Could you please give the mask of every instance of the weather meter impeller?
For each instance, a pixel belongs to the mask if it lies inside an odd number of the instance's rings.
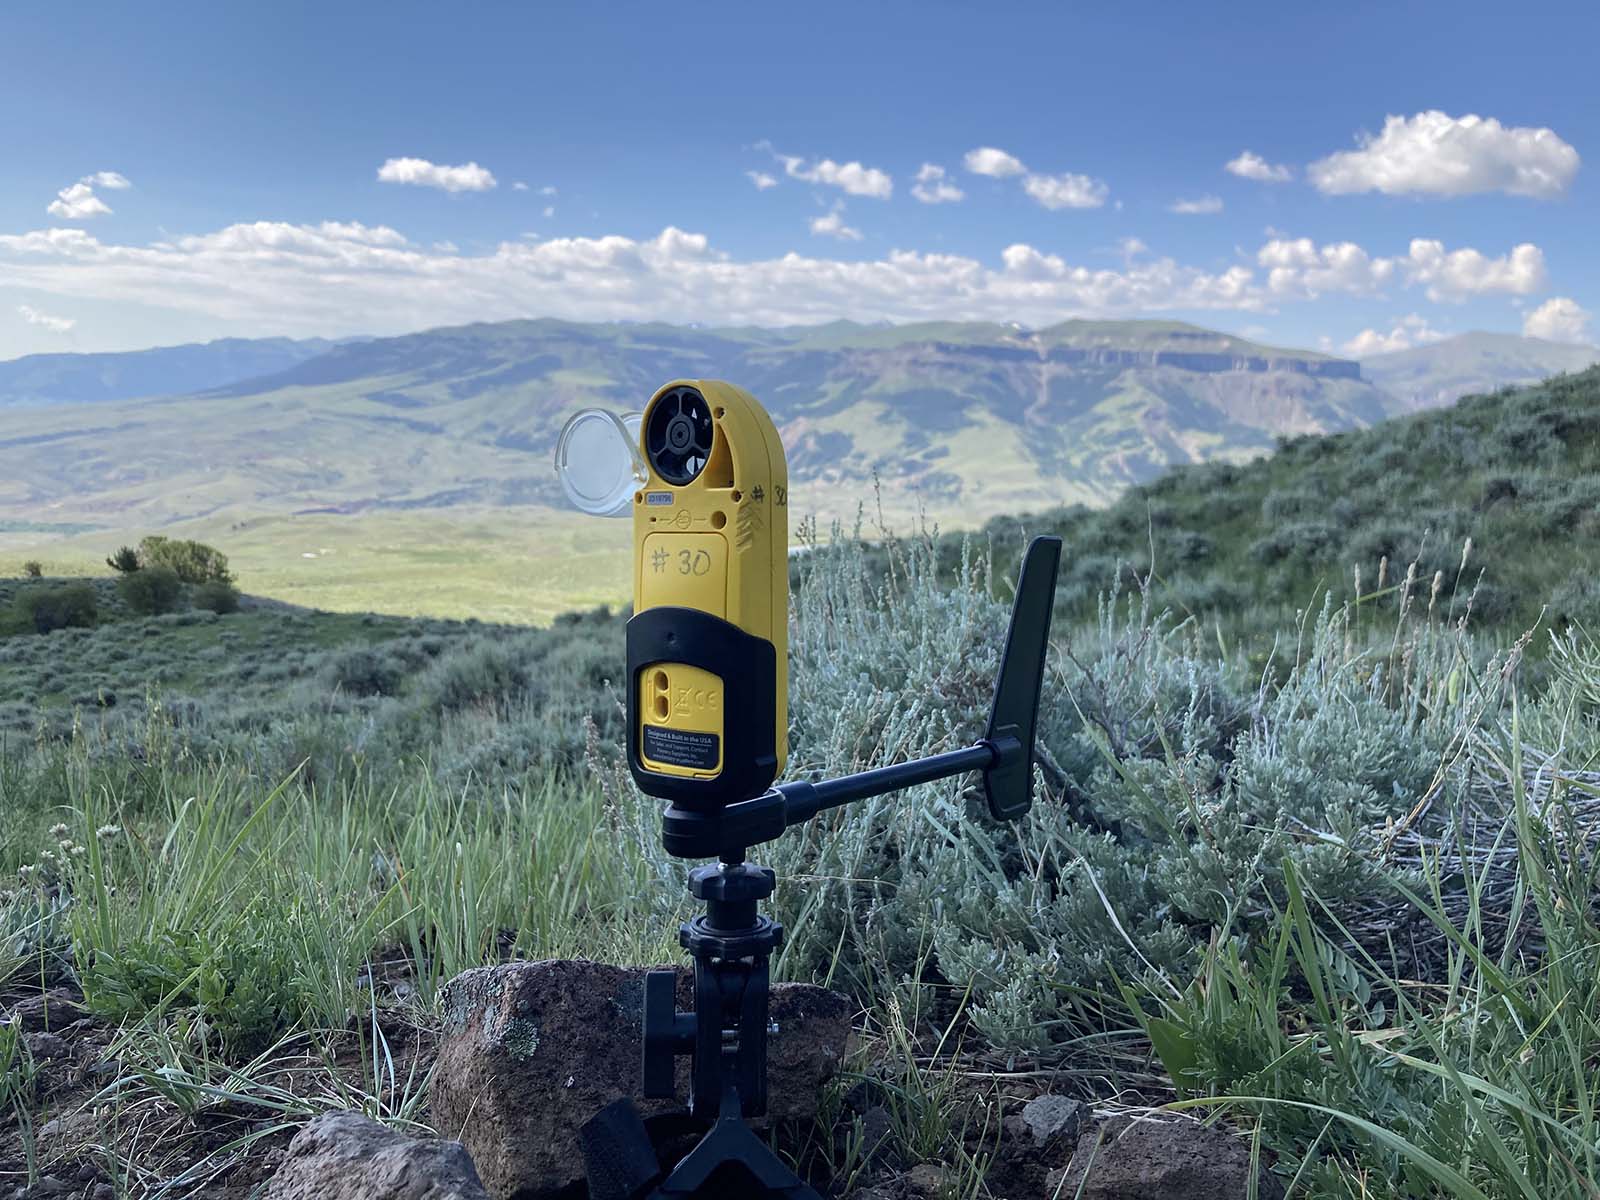
[[[626,1099],[604,1109],[582,1131],[591,1196],[601,1200],[730,1195],[815,1200],[818,1196],[743,1123],[766,1112],[769,966],[784,930],[758,908],[774,891],[774,872],[746,861],[746,852],[829,808],[959,774],[980,771],[990,812],[998,820],[1015,819],[1031,807],[1034,734],[1061,544],[1058,538],[1036,538],[1024,558],[986,736],[970,747],[832,780],[776,784],[787,759],[787,474],[782,444],[770,417],[750,394],[726,382],[678,380],[659,389],[639,415],[586,410],[569,420],[558,441],[555,464],[565,492],[578,508],[597,515],[633,515],[634,610],[627,626],[628,763],[641,791],[665,800],[663,846],[678,858],[719,860],[691,871],[691,890],[706,912],[680,927],[680,942],[694,961],[694,1011],[676,1011],[676,971],[652,971],[647,978],[643,1018],[643,1096],[673,1098],[677,1057],[692,1058],[690,1112],[712,1126],[688,1155],[664,1172],[637,1109]]]

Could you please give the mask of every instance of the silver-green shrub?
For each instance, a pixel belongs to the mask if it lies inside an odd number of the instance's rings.
[[[790,932],[782,968],[793,975],[847,982],[864,993],[932,985],[946,999],[963,999],[977,1029],[997,1046],[1043,1051],[1082,1027],[1085,1000],[1114,992],[1117,980],[1184,981],[1213,936],[1248,938],[1271,923],[1287,863],[1305,885],[1354,918],[1393,901],[1392,874],[1381,863],[1386,830],[1418,810],[1448,812],[1460,772],[1450,765],[1484,718],[1483,690],[1449,689],[1450,673],[1494,671],[1457,628],[1413,624],[1402,643],[1389,625],[1361,636],[1352,612],[1330,607],[1308,620],[1265,671],[1221,650],[1190,624],[1172,622],[1137,593],[1104,599],[1096,626],[1058,630],[1040,711],[1038,803],[1016,826],[995,826],[978,804],[974,779],[934,784],[827,813],[758,852],[780,875],[778,906]],[[839,535],[799,559],[790,638],[791,777],[828,777],[967,745],[983,730],[1008,611],[1001,594],[1009,575],[969,543],[951,585],[931,540],[895,541],[877,551]],[[681,868],[661,853],[655,805],[635,806],[626,823],[661,883],[660,911],[681,909]]]

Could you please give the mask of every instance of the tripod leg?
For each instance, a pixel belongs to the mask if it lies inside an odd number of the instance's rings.
[[[743,1175],[755,1190],[736,1193],[752,1200],[820,1200],[820,1196],[783,1163],[770,1148],[736,1117],[723,1116],[652,1194],[650,1200],[681,1200],[688,1197],[708,1198],[732,1194],[725,1190],[725,1172],[731,1170]],[[710,1185],[724,1184],[713,1192]]]
[[[764,1116],[767,1108],[767,1066],[769,1003],[769,960],[763,955],[753,961],[740,998],[737,1029],[739,1053],[736,1080],[744,1117]]]
[[[623,1099],[606,1106],[580,1128],[580,1139],[591,1200],[639,1200],[661,1176],[661,1168],[648,1133],[638,1112],[630,1100]]]

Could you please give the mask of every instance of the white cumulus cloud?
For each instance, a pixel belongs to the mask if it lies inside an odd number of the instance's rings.
[[[514,181],[511,188],[515,191],[529,191],[529,185],[523,181]]]
[[[1207,195],[1192,199],[1178,199],[1169,206],[1169,212],[1182,215],[1209,215],[1221,212],[1224,206],[1221,198],[1213,195]]]
[[[924,163],[918,171],[911,195],[924,204],[952,203],[961,201],[964,197],[964,192],[957,186],[948,180],[945,168],[931,163]]]
[[[1526,315],[1523,327],[1523,335],[1553,341],[1586,344],[1593,342],[1589,330],[1592,315],[1575,301],[1566,297],[1554,297]]]
[[[1021,161],[1013,155],[994,147],[979,147],[968,152],[964,157],[964,166],[969,173],[998,178],[1003,178],[1022,174],[1025,169]]]
[[[17,313],[28,323],[45,329],[54,333],[67,333],[77,324],[75,319],[51,315],[40,311],[28,305],[18,305]]]
[[[750,170],[745,173],[759,192],[778,186],[778,180],[773,176],[767,173],[755,170]]]
[[[1437,239],[1412,239],[1405,256],[1375,257],[1352,241],[1317,246],[1310,238],[1272,238],[1257,253],[1257,263],[1268,271],[1267,287],[1275,296],[1313,298],[1326,293],[1375,294],[1391,283],[1425,287],[1428,298],[1437,301],[1461,301],[1473,296],[1494,293],[1527,295],[1543,287],[1546,276],[1543,255],[1538,247],[1524,243],[1513,248],[1508,254],[1493,258],[1471,247],[1448,251]]]
[[[1103,181],[1085,175],[1068,173],[1054,175],[1030,174],[1024,178],[1023,188],[1027,195],[1046,208],[1052,210],[1097,208],[1105,204],[1109,189]]]
[[[859,230],[849,226],[844,222],[842,209],[836,207],[826,215],[812,219],[810,223],[810,231],[815,236],[826,236],[848,241],[861,241],[863,236]]]
[[[769,142],[761,141],[756,147],[770,153],[783,167],[786,175],[797,180],[836,187],[851,195],[882,199],[890,198],[893,191],[892,177],[881,169],[868,167],[857,161],[839,163],[827,157],[810,163],[800,156],[787,155],[777,152]]]
[[[112,214],[113,210],[94,193],[96,187],[112,190],[130,189],[131,183],[127,178],[115,171],[100,171],[85,176],[57,193],[57,199],[49,204],[47,211],[50,215],[67,220],[85,220],[96,216]]]
[[[1225,164],[1225,169],[1236,176],[1260,182],[1273,183],[1285,183],[1293,178],[1293,170],[1285,165],[1271,163],[1249,150],[1245,150],[1239,155]]]
[[[1543,253],[1537,246],[1527,243],[1517,245],[1506,256],[1490,257],[1471,247],[1447,252],[1440,241],[1429,239],[1413,239],[1404,266],[1411,280],[1426,285],[1429,298],[1434,300],[1457,301],[1488,293],[1527,295],[1542,289],[1547,279]]]
[[[1549,199],[1565,193],[1581,164],[1577,150],[1548,128],[1506,127],[1497,120],[1470,114],[1458,118],[1434,109],[1408,117],[1389,115],[1380,134],[1359,136],[1359,149],[1332,154],[1309,165],[1308,177],[1319,190],[1332,194],[1367,192],[1456,196],[1490,192]]]
[[[67,220],[81,220],[100,215],[109,215],[113,210],[94,194],[92,187],[84,183],[77,183],[59,191],[57,199],[50,203],[47,210],[49,214]]]
[[[1110,189],[1103,181],[1086,175],[1073,173],[1048,174],[1029,171],[1018,157],[995,147],[980,147],[966,153],[963,162],[966,170],[970,173],[996,178],[1023,176],[1022,187],[1027,195],[1045,208],[1052,210],[1098,208],[1105,204]]]
[[[377,179],[381,182],[431,187],[453,193],[468,191],[485,191],[495,187],[498,183],[490,171],[474,162],[454,166],[438,164],[413,156],[387,159],[378,169]]]
[[[1353,359],[1400,351],[1443,339],[1448,335],[1432,328],[1427,318],[1414,313],[1393,321],[1387,332],[1371,328],[1365,329],[1344,343],[1341,348],[1342,352]]]
[[[1374,258],[1363,248],[1351,241],[1318,246],[1309,238],[1279,238],[1268,241],[1257,253],[1257,263],[1268,271],[1267,286],[1273,294],[1286,297],[1314,298],[1327,292],[1365,293],[1377,291],[1395,276],[1395,263],[1390,259]]]

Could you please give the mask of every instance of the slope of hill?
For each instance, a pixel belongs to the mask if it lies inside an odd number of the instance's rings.
[[[83,403],[98,403],[201,391],[280,371],[330,350],[336,343],[323,339],[268,338],[264,339],[227,339],[133,352],[82,354],[65,353],[32,355],[0,363],[0,409]]]
[[[634,409],[665,379],[701,375],[735,379],[773,410],[789,450],[797,515],[850,516],[878,483],[890,512],[926,511],[968,526],[989,515],[1054,501],[1098,503],[1175,463],[1247,459],[1269,450],[1276,436],[1362,427],[1386,416],[1389,402],[1349,361],[1267,347],[1173,322],[1072,322],[1035,332],[1000,325],[948,324],[706,330],[659,325],[587,325],[541,320],[461,327],[344,345],[273,374],[184,398],[13,413],[0,445],[0,519],[158,523],[234,511],[335,511],[552,503],[559,497],[549,458],[559,426],[577,408],[595,403]]]
[[[1067,540],[1058,605],[1069,616],[1092,617],[1098,597],[1130,566],[1143,576],[1155,562],[1155,603],[1231,631],[1280,632],[1299,610],[1320,608],[1325,592],[1344,602],[1360,590],[1372,620],[1393,620],[1393,597],[1414,561],[1413,611],[1458,618],[1471,606],[1474,625],[1516,633],[1540,619],[1600,627],[1600,367],[1517,390],[1462,399],[1454,408],[1402,417],[1369,430],[1289,439],[1275,455],[1247,464],[1216,463],[1179,469],[1128,492],[1103,511],[1077,507],[991,521],[988,532],[1004,547],[1019,543],[1023,533],[1058,532]]]
[[[1536,382],[1560,373],[1581,370],[1600,361],[1600,347],[1558,343],[1510,334],[1472,332],[1423,346],[1364,359],[1360,364],[1365,377],[1393,396],[1405,412],[1448,405],[1464,395],[1490,392],[1502,387]]]

